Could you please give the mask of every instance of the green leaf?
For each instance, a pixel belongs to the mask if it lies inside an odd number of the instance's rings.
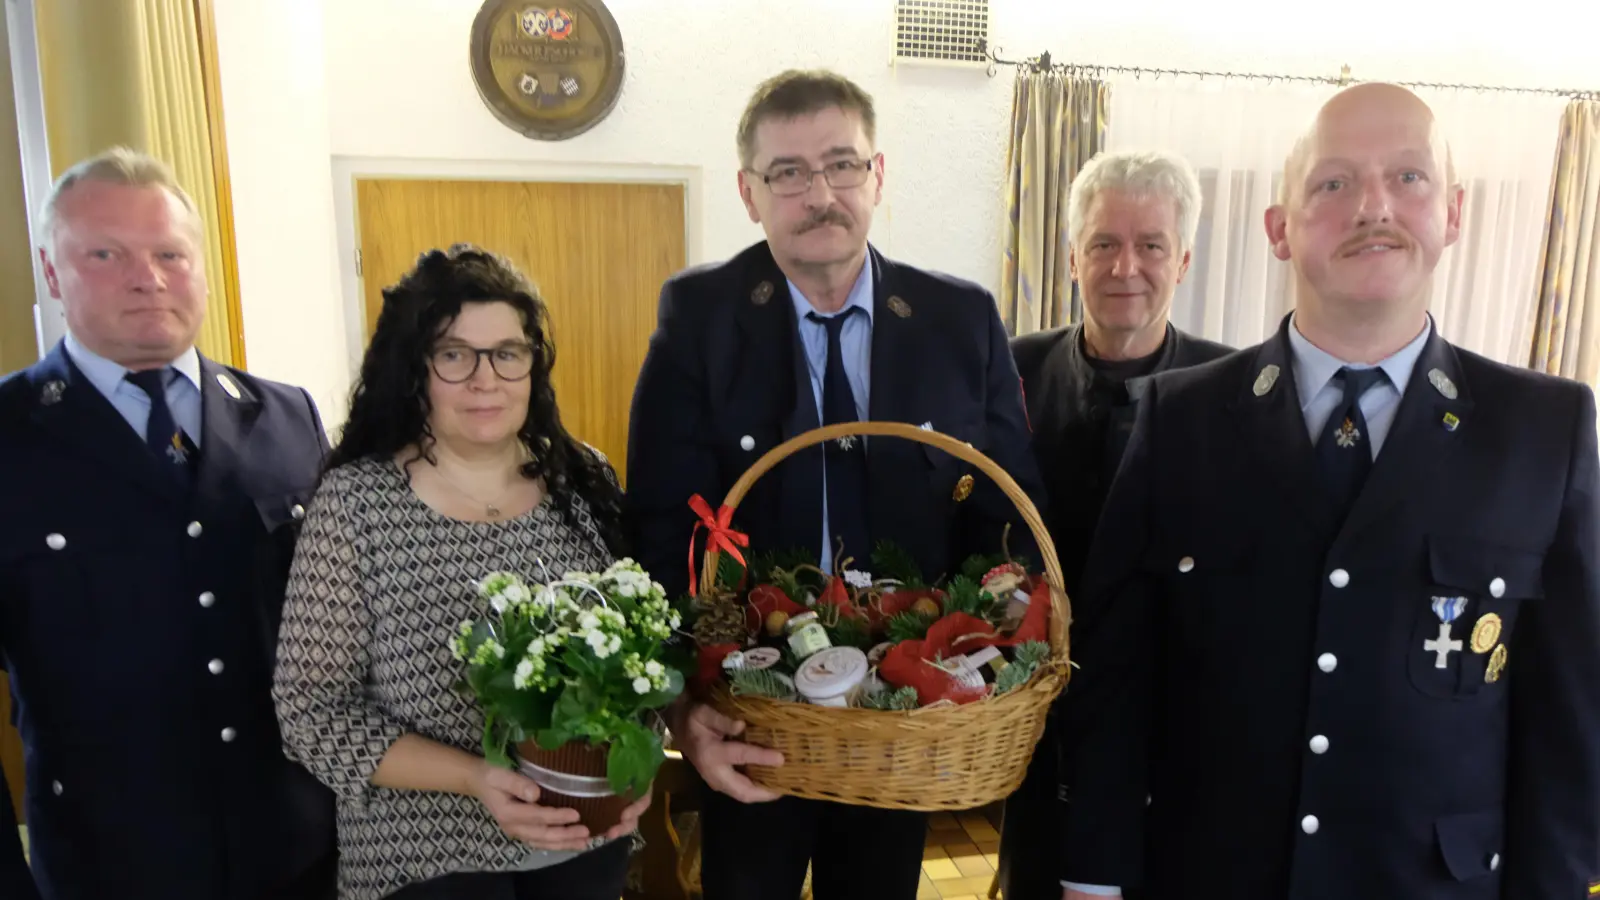
[[[930,627],[937,621],[937,617],[931,614],[909,611],[905,611],[890,618],[888,625],[888,639],[895,643],[907,640],[920,640],[925,638]]]
[[[824,626],[831,644],[835,646],[850,646],[865,650],[870,649],[874,644],[866,622],[860,618],[840,615],[832,626]]]
[[[1050,647],[1046,642],[1030,641],[1017,646],[1012,662],[1002,669],[996,679],[995,688],[996,695],[1003,694],[1026,684],[1036,671],[1050,656]]]
[[[1001,555],[975,555],[970,557],[963,563],[961,574],[974,582],[981,583],[985,575],[994,568],[1005,563],[1006,559]]]
[[[919,588],[925,586],[924,577],[914,558],[902,548],[890,541],[883,540],[878,542],[872,553],[871,560],[871,573],[874,579],[896,579],[908,588]]]
[[[736,669],[731,674],[731,690],[733,694],[741,696],[756,696],[781,700],[790,698],[793,694],[793,689],[782,681],[772,669]]]
[[[947,585],[944,609],[945,613],[960,612],[980,618],[985,618],[994,602],[994,598],[984,599],[986,595],[976,580],[964,575],[958,575]]]
[[[635,798],[642,796],[648,788],[664,758],[661,740],[655,733],[636,723],[628,722],[618,727],[610,742],[607,763],[607,777],[613,792]]]
[[[883,710],[900,711],[918,709],[919,699],[916,688],[907,686],[891,691],[886,690],[873,694],[865,695],[861,703],[861,707]]]
[[[745,574],[745,567],[726,553],[721,553],[718,558],[716,582],[717,586],[732,590],[739,590]]]
[[[497,719],[491,711],[486,717],[483,735],[483,750],[486,759],[490,764],[504,768],[513,768],[513,764],[506,750],[504,740],[498,735]]]

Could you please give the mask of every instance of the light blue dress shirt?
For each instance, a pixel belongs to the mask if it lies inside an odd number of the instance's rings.
[[[873,286],[871,263],[864,263],[843,307],[837,313],[817,315],[831,319],[854,307],[863,310],[866,315],[852,315],[842,325],[840,338],[844,365],[859,419],[865,421],[869,415],[871,342],[873,322]],[[819,423],[823,420],[822,399],[828,351],[827,327],[821,323],[811,321],[807,315],[817,311],[795,284],[789,280],[788,285],[797,316],[798,332],[808,368]],[[822,571],[832,571],[832,552],[826,496],[826,475],[824,471],[823,495],[822,550],[819,564]]]
[[[1288,332],[1294,376],[1311,443],[1315,446],[1330,416],[1343,403],[1343,385],[1332,381],[1341,368],[1366,369],[1374,366],[1347,363],[1318,348],[1303,336],[1292,319]],[[1358,401],[1366,422],[1372,454],[1376,460],[1394,419],[1406,386],[1434,327],[1430,317],[1420,334],[1404,347],[1376,365],[1385,371],[1387,381],[1381,380],[1366,391]]]
[[[1365,369],[1374,366],[1347,363],[1315,346],[1300,333],[1292,318],[1288,332],[1294,377],[1310,440],[1314,447],[1329,418],[1343,401],[1343,385],[1333,383],[1333,378],[1342,368]],[[1394,354],[1376,365],[1385,371],[1387,380],[1376,383],[1361,396],[1359,404],[1367,425],[1372,455],[1376,458],[1389,431],[1414,368],[1432,332],[1433,324],[1430,316],[1427,324],[1418,336]],[[1086,894],[1101,896],[1120,895],[1120,887],[1078,884],[1063,881],[1063,885]]]
[[[64,340],[65,349],[72,362],[92,385],[104,396],[133,429],[140,440],[144,440],[150,413],[150,398],[143,390],[126,380],[130,370],[91,351],[69,333]],[[196,448],[201,446],[202,436],[201,370],[197,351],[192,347],[170,364],[181,377],[169,377],[166,383],[165,396],[174,421]]]

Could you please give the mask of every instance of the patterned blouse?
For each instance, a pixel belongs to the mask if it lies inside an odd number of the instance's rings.
[[[273,693],[287,753],[335,792],[338,804],[339,894],[349,900],[380,899],[409,884],[455,872],[514,871],[540,868],[570,859],[574,853],[536,850],[506,836],[478,799],[445,793],[389,790],[373,786],[369,780],[392,743],[409,732],[480,755],[484,717],[473,700],[454,689],[465,670],[453,657],[447,641],[461,621],[484,614],[474,583],[493,570],[515,571],[532,580],[573,571],[600,571],[612,562],[586,503],[573,498],[576,529],[548,500],[516,519],[502,522],[465,522],[440,515],[414,494],[404,473],[389,459],[369,458],[329,472],[306,513],[287,590]]]

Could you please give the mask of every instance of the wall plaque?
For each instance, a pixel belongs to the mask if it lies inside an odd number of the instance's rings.
[[[487,0],[480,9],[473,26],[470,47],[472,74],[483,101],[503,123],[526,136],[543,140],[563,140],[586,132],[610,113],[620,95],[624,74],[624,52],[619,28],[602,0],[560,0],[561,6],[546,6],[527,0]]]

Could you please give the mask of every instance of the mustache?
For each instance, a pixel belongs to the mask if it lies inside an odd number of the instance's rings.
[[[1344,243],[1339,249],[1339,254],[1344,255],[1352,252],[1362,245],[1376,241],[1391,243],[1403,249],[1409,249],[1412,243],[1398,232],[1390,229],[1374,229],[1362,233]]]
[[[810,217],[797,228],[796,234],[802,234],[827,225],[837,225],[848,229],[853,225],[853,221],[841,211],[829,209]]]

